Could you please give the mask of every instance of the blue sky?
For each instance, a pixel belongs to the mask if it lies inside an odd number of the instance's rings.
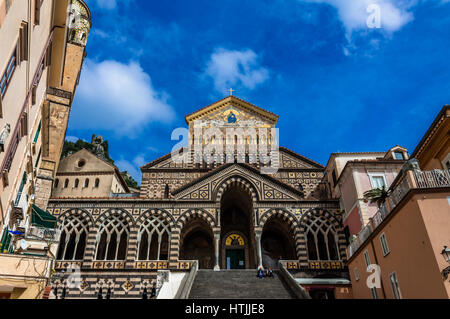
[[[79,138],[90,141],[91,134],[99,134],[109,141],[111,156],[120,170],[127,170],[140,182],[139,166],[168,153],[176,142],[169,139],[174,128],[186,126],[183,116],[227,96],[226,88],[234,87],[235,95],[279,115],[280,144],[325,165],[331,152],[384,151],[397,144],[407,147],[411,153],[443,105],[450,102],[450,0],[228,0],[224,1],[190,0],[155,1],[151,0],[86,0],[91,10],[93,24],[87,47],[87,55],[73,106],[66,138],[72,140]],[[376,3],[380,9],[381,28],[368,28],[366,21],[374,11],[367,12],[367,6]]]

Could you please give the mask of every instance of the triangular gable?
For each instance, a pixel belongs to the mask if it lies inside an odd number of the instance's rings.
[[[61,160],[59,165],[58,172],[70,172],[97,171],[113,171],[117,168],[110,163],[104,160],[93,154],[89,151],[85,149],[82,149],[66,157]],[[86,163],[82,168],[73,169],[77,166],[77,162],[81,159],[85,159]]]
[[[285,184],[278,180],[267,175],[263,175],[256,169],[248,164],[225,164],[189,183],[173,191],[172,194],[176,200],[201,201],[214,201],[218,190],[223,183],[230,178],[237,176],[247,181],[255,190],[260,201],[297,201],[303,199],[302,193],[290,186]]]
[[[325,169],[322,165],[314,161],[295,152],[284,147],[280,147],[280,168],[289,169],[291,168],[296,169]]]
[[[193,121],[197,120],[210,113],[229,106],[232,105],[246,112],[256,114],[270,122],[274,125],[278,122],[278,115],[261,108],[246,101],[238,98],[234,96],[229,96],[212,104],[202,108],[190,114],[185,117],[186,122],[188,125]]]

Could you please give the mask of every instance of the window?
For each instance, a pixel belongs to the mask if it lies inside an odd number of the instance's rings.
[[[394,159],[399,160],[403,160],[405,159],[403,153],[404,152],[400,152],[396,151],[398,152],[394,152]]]
[[[373,189],[387,187],[386,182],[384,174],[369,174],[372,186]]]
[[[98,188],[99,186],[99,182],[100,182],[99,178],[96,178],[95,181],[95,187]]]
[[[337,182],[337,179],[335,170],[332,171],[333,186],[333,187],[336,186]]]
[[[164,198],[167,198],[165,199],[169,198],[169,188],[168,184],[165,185]]]
[[[75,179],[74,186],[74,188],[78,188],[79,184],[79,179],[77,179],[79,178]]]
[[[307,221],[306,228],[306,232],[307,248],[308,252],[309,260],[340,260],[337,243],[337,237],[335,229],[325,218],[322,217]]]
[[[370,288],[373,300],[374,299],[379,299],[378,295],[377,288],[373,287],[374,288]]]
[[[85,180],[84,186],[85,188],[89,187],[89,180],[87,177]]]
[[[88,224],[89,220],[87,216],[86,217],[71,215],[63,221],[59,247],[57,257],[58,260],[83,260],[87,241],[87,236],[89,231]]]
[[[5,94],[8,86],[10,82],[17,65],[17,47],[16,47],[13,52],[8,62],[6,69],[0,79],[0,89],[1,97],[4,97]]]
[[[67,179],[65,179],[64,186],[64,188],[67,188],[69,183],[69,180]]]
[[[169,225],[162,216],[152,216],[144,222],[144,223],[140,228],[138,234],[138,260],[168,260],[169,251],[170,233]]]
[[[35,0],[35,12],[34,23],[35,25],[39,25],[40,23],[40,11],[43,1],[44,0]]]
[[[442,163],[444,169],[446,170],[450,170],[450,152],[445,158]]]
[[[96,260],[125,260],[126,256],[128,241],[130,230],[129,226],[126,220],[126,214],[119,214],[113,215],[105,219],[100,227],[97,239],[97,247]]]
[[[363,256],[364,254],[364,258],[367,268],[371,263],[370,258],[368,250],[365,250]]]
[[[54,188],[57,188],[59,183],[59,179],[56,179],[54,184]]]
[[[389,277],[393,294],[395,299],[399,299],[403,298],[401,296],[399,284],[397,276],[395,272],[391,274],[390,273]]]
[[[22,21],[19,36],[19,62],[18,60],[19,64],[21,61],[28,60],[28,23],[24,21]]]
[[[16,197],[14,204],[16,206],[18,206],[22,195],[23,189],[27,181],[27,174],[28,173],[24,172],[20,186],[17,194]]]
[[[360,279],[358,270],[355,266],[354,270],[355,280],[358,281],[360,280],[358,279]]]
[[[390,251],[388,246],[386,237],[384,233],[380,236],[381,247],[382,247],[383,256],[386,256]]]
[[[80,159],[77,164],[77,165],[79,168],[83,167],[86,163],[87,162],[83,159]]]

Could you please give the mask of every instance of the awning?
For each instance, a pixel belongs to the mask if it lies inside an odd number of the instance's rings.
[[[295,281],[300,284],[303,285],[307,284],[308,285],[315,285],[313,284],[322,285],[326,285],[326,284],[330,285],[330,284],[334,285],[339,284],[344,285],[348,285],[352,283],[348,280],[343,278],[295,278]]]
[[[47,228],[56,228],[57,221],[56,217],[45,211],[33,204],[32,207],[32,225],[35,226]]]

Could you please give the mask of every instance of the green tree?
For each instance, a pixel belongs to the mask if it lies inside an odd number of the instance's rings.
[[[376,203],[379,209],[382,206],[390,195],[391,194],[391,190],[386,190],[386,186],[384,186],[380,188],[375,188],[371,190],[364,192],[363,197],[364,195],[364,199],[370,201],[370,203]]]

